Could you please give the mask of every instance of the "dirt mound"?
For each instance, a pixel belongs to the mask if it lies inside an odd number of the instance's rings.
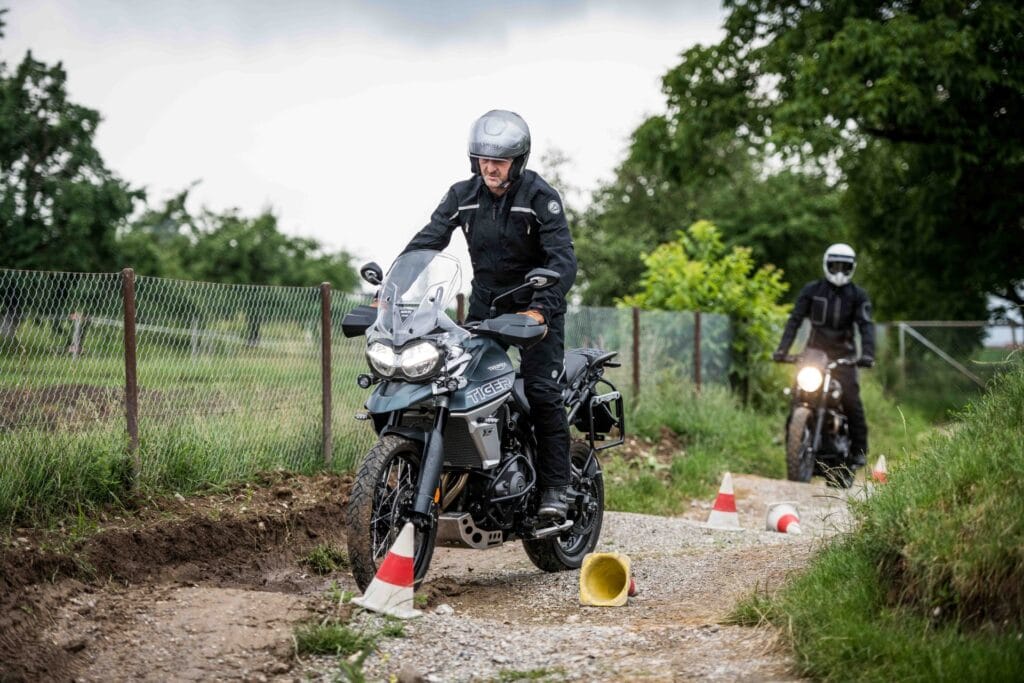
[[[333,475],[303,477],[272,473],[251,484],[238,486],[228,492],[191,499],[173,497],[157,500],[135,515],[105,516],[94,533],[70,545],[59,531],[18,530],[0,554],[0,680],[66,678],[75,671],[80,638],[59,642],[40,637],[57,611],[79,596],[114,582],[125,587],[140,583],[166,582],[287,592],[297,590],[292,575],[281,568],[295,566],[298,559],[319,543],[343,543],[343,517],[352,478]]]

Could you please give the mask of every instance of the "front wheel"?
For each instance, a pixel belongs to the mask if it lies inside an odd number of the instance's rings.
[[[603,521],[604,499],[603,476],[598,458],[590,458],[590,447],[581,441],[574,441],[570,446],[571,476],[570,488],[583,494],[584,502],[581,509],[576,509],[575,524],[561,536],[557,537],[523,541],[523,547],[531,561],[540,569],[550,572],[579,568],[587,554],[593,551],[599,538]],[[577,499],[569,502],[571,508],[577,505]]]
[[[421,456],[421,446],[415,442],[395,435],[385,435],[367,454],[357,474],[351,491],[346,521],[348,551],[354,577],[360,589],[365,591],[409,517],[415,493]],[[434,549],[437,520],[426,529],[416,528],[414,536],[414,582],[417,587],[427,572]]]
[[[787,428],[786,451],[787,477],[790,481],[809,482],[812,478],[814,466],[813,437],[811,418],[811,410],[803,405],[793,408]]]

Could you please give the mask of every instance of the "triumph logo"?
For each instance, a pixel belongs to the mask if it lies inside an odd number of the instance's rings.
[[[478,403],[501,394],[509,390],[513,385],[513,377],[509,375],[490,381],[467,393],[467,403]]]
[[[497,371],[502,369],[506,367],[507,363],[504,362],[489,366],[486,368],[491,371]]]

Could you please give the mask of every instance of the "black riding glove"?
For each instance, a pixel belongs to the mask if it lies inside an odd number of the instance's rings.
[[[873,368],[875,361],[872,356],[863,356],[858,359],[857,364],[858,367],[867,368]]]
[[[782,362],[786,360],[787,355],[784,351],[780,350],[776,350],[772,355],[773,361],[778,362]]]

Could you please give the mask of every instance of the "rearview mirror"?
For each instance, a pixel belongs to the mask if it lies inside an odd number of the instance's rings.
[[[374,262],[370,262],[361,266],[359,273],[362,278],[371,285],[378,286],[383,282],[383,272],[380,266]]]
[[[560,274],[554,270],[543,268],[535,268],[527,273],[524,280],[535,290],[541,290],[549,288],[559,283],[560,279]]]

